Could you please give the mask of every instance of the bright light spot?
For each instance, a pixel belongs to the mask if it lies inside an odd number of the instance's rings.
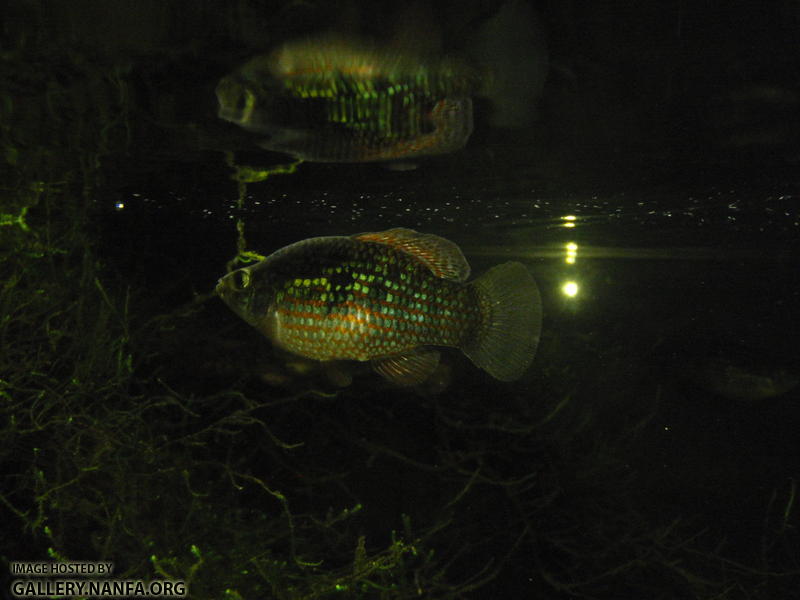
[[[561,221],[565,221],[562,226],[568,228],[574,228],[576,225],[575,221],[578,218],[574,215],[566,215],[561,217]]]
[[[566,256],[565,260],[567,264],[573,264],[576,262],[578,246],[575,242],[570,242],[566,244]]]
[[[578,284],[574,281],[570,281],[565,283],[562,287],[562,291],[566,296],[570,297],[574,297],[578,294],[579,288]]]
[[[124,202],[120,201],[119,201],[115,203],[115,207],[117,211],[124,209],[125,207],[125,206]]]

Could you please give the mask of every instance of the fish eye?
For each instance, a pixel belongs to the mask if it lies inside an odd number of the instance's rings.
[[[243,290],[249,286],[250,282],[250,274],[248,270],[244,269],[240,269],[232,274],[232,280],[235,289],[239,290]]]
[[[256,100],[255,94],[251,90],[246,87],[243,87],[236,96],[234,103],[236,110],[240,112],[242,121],[247,121],[252,113],[255,106]]]
[[[248,96],[246,90],[240,90],[236,98],[235,102],[235,106],[236,110],[243,112],[246,110],[248,102]]]

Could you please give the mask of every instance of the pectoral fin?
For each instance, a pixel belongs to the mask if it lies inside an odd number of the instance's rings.
[[[433,349],[422,347],[407,353],[372,359],[371,363],[375,371],[393,383],[400,386],[411,386],[422,382],[429,378],[439,364],[440,353]]]

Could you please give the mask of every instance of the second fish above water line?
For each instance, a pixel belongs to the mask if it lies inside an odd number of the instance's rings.
[[[285,41],[266,54],[256,56],[220,80],[216,90],[219,117],[257,135],[260,147],[310,162],[383,162],[394,166],[406,160],[455,152],[465,145],[473,131],[473,98],[480,97],[486,100],[486,119],[491,125],[513,129],[529,125],[547,73],[547,53],[535,13],[526,2],[510,0],[475,30],[462,51],[446,52],[420,34],[419,27],[395,40],[378,40],[334,33]]]

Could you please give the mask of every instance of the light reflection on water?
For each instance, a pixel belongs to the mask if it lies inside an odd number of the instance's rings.
[[[629,194],[619,193],[603,198],[596,195],[577,197],[569,195],[544,197],[535,195],[504,197],[502,181],[494,191],[472,190],[468,193],[453,190],[428,192],[416,187],[385,192],[381,194],[334,192],[322,190],[273,190],[268,182],[252,186],[240,210],[233,184],[223,198],[213,192],[206,197],[161,191],[157,194],[142,192],[129,192],[111,202],[114,210],[137,208],[156,211],[181,205],[186,212],[207,218],[228,219],[233,216],[248,215],[256,221],[275,218],[292,219],[301,226],[309,215],[328,216],[342,227],[370,223],[388,227],[411,221],[421,226],[457,225],[462,228],[485,227],[501,228],[536,227],[573,229],[597,224],[680,227],[686,230],[723,227],[729,230],[762,232],[800,228],[800,214],[795,197],[791,194],[765,195],[747,191],[708,195],[702,199],[689,195],[656,193],[646,198],[634,198]]]
[[[250,185],[240,209],[234,182],[222,178],[206,189],[195,184],[190,191],[134,188],[110,201],[118,219],[133,213],[170,217],[178,212],[190,228],[193,221],[202,221],[205,232],[229,247],[235,240],[234,219],[243,218],[248,248],[265,255],[292,241],[323,235],[344,235],[404,226],[448,238],[460,246],[477,273],[503,260],[522,260],[555,296],[585,302],[603,288],[605,295],[617,294],[623,280],[627,290],[635,277],[646,279],[660,270],[666,294],[676,295],[675,286],[703,287],[703,273],[716,280],[738,280],[747,294],[763,284],[762,277],[785,278],[800,255],[800,211],[797,188],[792,182],[729,186],[688,187],[679,183],[627,189],[580,192],[566,184],[562,193],[557,182],[538,181],[536,186],[526,185],[523,174],[513,179],[462,174],[431,177],[423,166],[419,171],[400,175],[376,169],[331,172],[356,174],[313,180],[303,171]],[[769,273],[753,263],[774,263]],[[786,280],[787,290],[796,284]]]
[[[639,298],[655,289],[681,303],[680,290],[696,294],[694,311],[709,310],[715,299],[708,292],[710,280],[723,294],[736,294],[732,281],[737,281],[741,298],[757,294],[759,287],[771,287],[766,280],[783,280],[785,294],[792,295],[800,288],[790,275],[800,257],[800,210],[795,189],[785,183],[777,189],[714,187],[702,190],[654,188],[650,190],[577,193],[568,189],[558,195],[552,182],[545,192],[500,178],[425,179],[424,173],[412,174],[413,180],[373,169],[367,172],[377,180],[357,182],[342,177],[321,188],[299,173],[248,186],[243,205],[239,208],[235,183],[223,179],[214,191],[133,190],[113,200],[113,210],[120,219],[132,213],[180,215],[189,222],[200,220],[222,248],[231,247],[236,235],[232,220],[244,219],[248,248],[265,255],[293,241],[321,235],[344,235],[404,226],[446,237],[459,245],[478,274],[500,261],[517,260],[526,264],[535,275],[545,296],[559,308],[567,300],[571,311],[584,311],[603,302],[621,302],[620,295]]]

